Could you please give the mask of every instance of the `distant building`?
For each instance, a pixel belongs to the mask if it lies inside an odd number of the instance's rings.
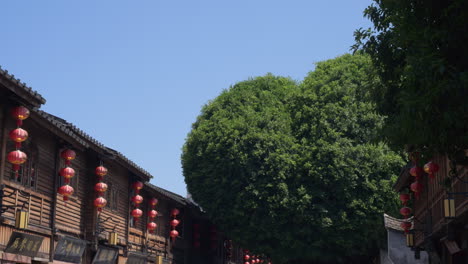
[[[380,264],[429,264],[427,252],[422,251],[416,252],[406,245],[406,236],[403,230],[400,226],[402,220],[394,218],[384,213],[384,221],[385,227],[387,231],[387,248],[381,250],[381,254]]]

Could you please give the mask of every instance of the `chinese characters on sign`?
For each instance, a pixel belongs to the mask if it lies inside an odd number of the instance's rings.
[[[81,263],[81,258],[86,247],[86,242],[82,240],[70,237],[63,236],[58,242],[54,257],[54,260],[64,261],[74,263]]]
[[[17,254],[32,257],[36,256],[43,241],[43,237],[22,233],[17,232],[13,232],[7,245],[5,252],[8,253]]]
[[[95,264],[115,264],[118,254],[118,250],[113,248],[101,247],[100,246],[94,258],[92,263]]]

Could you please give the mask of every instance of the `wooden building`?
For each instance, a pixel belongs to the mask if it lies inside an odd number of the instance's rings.
[[[215,234],[214,228],[204,216],[199,207],[190,200],[148,183],[153,176],[117,151],[105,146],[65,120],[40,110],[40,106],[45,103],[45,99],[6,71],[0,68],[0,259],[0,263],[155,263],[171,263],[175,264],[202,263],[206,264],[243,263],[242,259],[232,260],[232,245],[226,245],[227,239]],[[27,154],[27,159],[18,169],[11,163],[10,153],[17,150]],[[30,116],[19,124],[10,112],[20,106],[29,109]],[[19,128],[26,130],[29,136],[20,146],[11,139],[10,133]],[[56,190],[67,184],[75,191],[66,199]],[[73,168],[74,176],[67,181],[62,173],[62,169]],[[99,210],[95,203],[98,197],[105,199],[108,203]],[[96,168],[102,166],[107,169],[107,175],[98,177]],[[69,149],[77,156],[67,163]],[[107,190],[96,189],[97,183],[105,183]],[[142,214],[139,218],[134,211],[138,208]],[[151,209],[157,211],[157,216],[150,214]],[[103,206],[101,198],[98,206]]]
[[[468,168],[464,162],[451,161],[445,156],[437,156],[431,161],[438,165],[438,171],[431,177],[426,173],[422,172],[422,174],[415,178],[416,172],[415,167],[419,167],[420,172],[424,165],[417,162],[412,162],[403,168],[397,181],[394,187],[397,192],[404,193],[412,193],[412,198],[409,202],[413,215],[413,226],[407,235],[414,239],[409,245],[414,251],[416,256],[423,250],[429,253],[430,263],[434,264],[439,263],[457,263],[464,264],[468,263]],[[419,191],[416,196],[414,190]],[[415,185],[416,180],[420,185]]]

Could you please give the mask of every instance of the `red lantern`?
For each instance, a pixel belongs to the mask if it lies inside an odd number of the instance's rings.
[[[18,127],[22,125],[22,121],[28,118],[30,114],[30,111],[26,108],[22,106],[18,106],[18,107],[13,108],[11,112],[12,117],[16,119],[17,121],[17,125]]]
[[[99,197],[94,200],[94,206],[97,207],[99,212],[101,212],[103,207],[105,207],[107,203],[107,200],[106,199],[102,197]]]
[[[65,149],[67,150],[62,151],[61,156],[65,161],[65,162],[67,165],[71,164],[71,161],[75,159],[76,155],[76,154],[73,150],[69,149]]]
[[[434,177],[434,173],[438,172],[439,170],[439,166],[435,163],[431,161],[424,165],[424,171],[428,174],[429,174],[430,179],[433,179]]]
[[[143,183],[138,181],[136,183],[135,181],[132,185],[132,187],[135,191],[137,195],[139,192],[143,187]]]
[[[131,199],[133,203],[137,206],[143,202],[143,197],[139,195],[136,195],[131,198]]]
[[[406,205],[410,198],[410,195],[406,193],[401,193],[399,197],[400,197],[400,201],[401,201],[403,205]]]
[[[180,221],[176,219],[174,219],[170,221],[170,225],[173,227],[177,227],[175,226],[179,225]]]
[[[75,173],[75,171],[74,169],[70,167],[65,167],[67,168],[62,168],[59,172],[60,176],[64,177],[65,179],[65,183],[69,183],[71,178],[74,177]]]
[[[250,257],[249,255],[244,255],[244,260],[247,261],[251,258]]]
[[[131,215],[136,219],[140,218],[141,217],[143,213],[142,210],[141,210],[137,208],[135,210],[134,208],[131,212]]]
[[[7,157],[8,161],[13,164],[18,165],[20,165],[26,162],[27,159],[27,155],[23,152],[19,150],[15,150],[15,151],[10,152]]]
[[[94,190],[100,195],[101,195],[105,192],[107,191],[108,187],[106,183],[102,182],[99,182],[95,184]]]
[[[424,172],[423,168],[417,166],[413,166],[410,170],[409,172],[411,176],[416,177],[418,180],[422,175],[423,177]]]
[[[158,213],[156,210],[151,210],[148,212],[148,216],[151,218],[153,218],[157,217]]]
[[[20,168],[20,165],[26,162],[27,158],[27,155],[23,152],[19,150],[17,150],[10,152],[7,156],[7,160],[11,163],[13,164],[13,170],[15,173],[15,177],[18,178],[18,172]]]
[[[416,199],[419,199],[420,193],[421,193],[423,189],[423,185],[417,181],[413,182],[410,186],[411,189],[415,194]]]
[[[149,201],[149,204],[153,207],[155,207],[157,205],[158,201],[159,200],[155,198],[151,198]]]
[[[58,193],[61,194],[63,196],[63,200],[66,201],[68,200],[68,197],[72,195],[74,191],[73,187],[72,187],[69,185],[64,185],[60,187],[59,186]]]
[[[406,232],[404,233],[408,233],[412,226],[412,223],[410,222],[405,222],[407,221],[403,222],[400,225],[400,227]]]
[[[171,214],[174,218],[175,217],[181,212],[176,208],[173,208],[175,209],[172,209]]]
[[[404,207],[400,209],[400,214],[404,216],[405,218],[409,218],[408,217],[411,213],[411,209],[408,207]]]
[[[16,148],[20,148],[21,147],[21,143],[28,139],[28,132],[25,130],[21,128],[16,128],[9,133],[10,139],[15,142],[16,142]]]
[[[244,264],[250,264],[250,262],[244,262]]]
[[[155,230],[157,228],[157,224],[153,222],[149,222],[147,225],[147,229],[151,232]]]
[[[97,168],[96,166],[95,173],[95,174],[101,177],[105,176],[105,174],[106,176],[108,172],[107,168],[106,168],[103,166],[98,166]]]
[[[175,240],[175,237],[176,239],[179,234],[178,231],[174,229],[175,230],[171,230],[170,233],[170,237],[173,239],[171,240]]]

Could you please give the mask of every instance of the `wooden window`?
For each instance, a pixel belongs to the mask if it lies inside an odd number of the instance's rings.
[[[14,173],[11,163],[9,169],[10,180],[17,183],[22,185],[28,188],[36,189],[37,183],[37,179],[38,171],[37,167],[38,155],[37,147],[32,143],[28,144],[23,144],[21,151],[25,152],[28,158],[26,162],[20,166],[17,177],[15,171]]]
[[[108,186],[108,188],[106,192],[105,193],[105,198],[107,201],[107,208],[113,211],[119,210],[118,209],[118,190],[116,185],[115,185],[111,182],[106,182],[106,183]]]

